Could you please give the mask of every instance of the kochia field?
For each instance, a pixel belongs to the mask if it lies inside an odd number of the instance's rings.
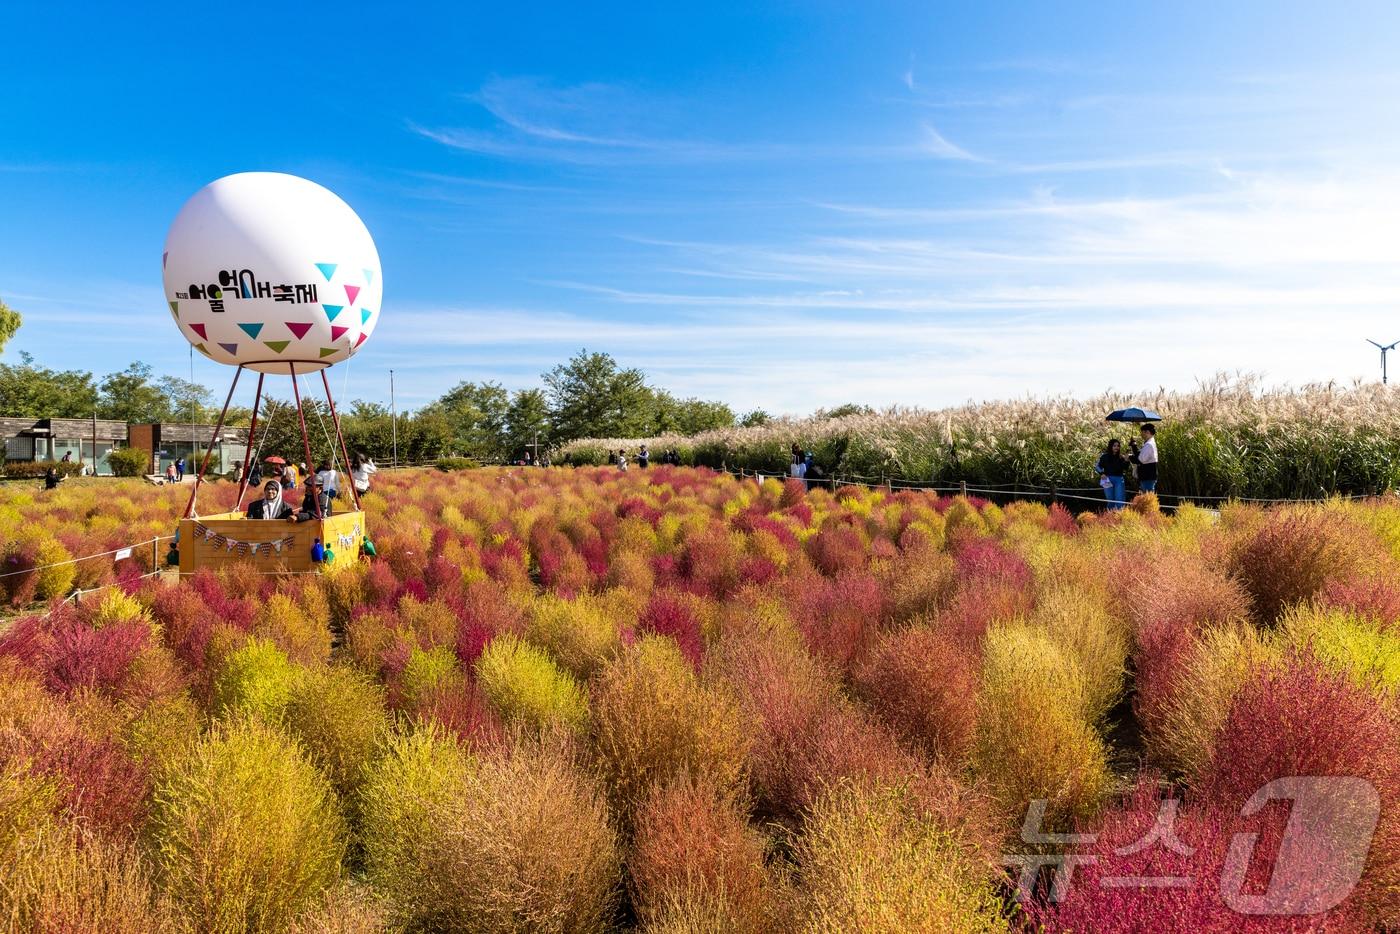
[[[1272,508],[1239,505],[1161,513],[1151,496],[1114,515],[848,486],[808,491],[797,481],[756,483],[697,468],[386,471],[365,506],[378,557],[305,576],[261,576],[236,563],[184,580],[147,575],[165,545],[117,561],[57,563],[170,533],[181,493],[124,481],[0,487],[0,592],[11,607],[0,631],[0,918],[7,930],[70,931],[1192,931],[1376,931],[1400,925],[1400,504],[1394,497]],[[1317,787],[1355,835],[1338,835],[1339,820],[1289,823],[1288,800],[1249,804],[1274,779],[1353,779]],[[1039,858],[1048,868],[1017,900],[1023,867]],[[1230,850],[1244,838],[1253,855],[1237,878]],[[1058,890],[1050,882],[1068,853],[1078,866]],[[209,502],[230,505],[233,487],[218,483]],[[73,604],[69,591],[108,585]]]

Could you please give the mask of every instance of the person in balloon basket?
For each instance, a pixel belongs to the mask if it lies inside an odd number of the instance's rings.
[[[1155,426],[1143,423],[1140,427],[1140,434],[1143,442],[1140,448],[1136,440],[1130,441],[1131,461],[1136,465],[1140,492],[1155,492],[1158,478],[1158,455],[1155,437]]]
[[[263,496],[249,504],[246,514],[247,519],[294,520],[295,514],[291,506],[284,501],[281,483],[275,479],[269,479],[263,487]]]
[[[304,484],[305,492],[300,510],[289,520],[295,522],[303,522],[331,516],[331,501],[317,476],[308,476]],[[318,502],[320,512],[318,517]]]

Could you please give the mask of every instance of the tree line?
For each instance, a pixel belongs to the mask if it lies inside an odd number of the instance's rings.
[[[687,435],[718,428],[764,424],[770,417],[760,409],[739,416],[724,402],[681,397],[648,383],[640,369],[623,367],[608,353],[584,351],[541,374],[541,386],[511,390],[496,382],[461,382],[436,400],[416,410],[400,412],[396,421],[383,403],[355,400],[339,410],[348,446],[383,461],[392,458],[396,433],[399,462],[422,462],[444,454],[458,454],[489,462],[515,460],[578,438],[655,436],[666,432]],[[101,377],[83,370],[55,370],[38,364],[30,354],[21,352],[18,364],[0,364],[0,417],[100,418],[136,423],[164,422],[213,423],[220,409],[208,387],[173,375],[157,376],[149,365],[139,362]],[[262,452],[294,456],[303,452],[294,406],[285,400],[265,400],[254,440]],[[304,410],[315,459],[328,455],[334,432],[325,404],[305,399]],[[247,426],[252,413],[247,407],[230,408],[229,425]]]

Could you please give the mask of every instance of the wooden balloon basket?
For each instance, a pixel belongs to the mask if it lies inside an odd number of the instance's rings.
[[[333,571],[359,562],[367,531],[366,520],[349,470],[350,461],[324,366],[320,372],[341,461],[334,464],[341,479],[342,502],[347,490],[354,509],[321,516],[318,496],[317,515],[310,520],[295,522],[246,518],[250,471],[266,373],[260,371],[249,429],[249,442],[239,486],[238,511],[202,516],[196,513],[197,497],[215,445],[222,432],[228,410],[245,365],[238,366],[209,445],[200,464],[183,518],[179,522],[177,543],[179,574],[182,579],[202,569],[215,569],[234,563],[250,564],[265,574],[291,574]],[[269,361],[288,366],[308,470],[314,475],[315,469],[294,361]],[[317,541],[334,556],[317,562],[313,555]],[[292,506],[296,509],[305,486],[294,492]]]

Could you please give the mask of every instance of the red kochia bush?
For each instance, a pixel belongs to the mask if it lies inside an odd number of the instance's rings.
[[[1106,814],[1100,823],[1078,828],[1095,839],[1072,854],[1083,859],[1075,863],[1066,895],[1058,904],[1037,899],[1026,906],[1035,930],[1055,934],[1140,934],[1267,934],[1273,932],[1356,934],[1370,930],[1350,900],[1321,915],[1244,914],[1233,910],[1222,895],[1222,878],[1233,834],[1262,831],[1240,894],[1260,894],[1266,889],[1278,842],[1277,821],[1267,828],[1238,817],[1234,811],[1181,807],[1181,801],[1164,799],[1155,778],[1145,775],[1122,806]],[[1150,839],[1165,805],[1172,832],[1172,841]],[[1123,885],[1122,880],[1134,877],[1149,880],[1186,880],[1175,884]],[[1326,854],[1318,851],[1301,855],[1316,856],[1315,866]]]
[[[665,929],[668,922],[680,922],[679,915],[701,908],[726,930],[747,934],[763,934],[780,926],[780,889],[765,865],[765,846],[762,834],[749,826],[737,804],[708,782],[679,779],[656,787],[638,809],[632,852],[628,862],[637,913],[643,922]]]
[[[1034,603],[1031,591],[993,580],[964,580],[945,608],[938,613],[938,627],[949,635],[954,643],[968,649],[974,649],[979,646],[988,628],[993,622],[1009,620],[1030,613]]]
[[[1400,725],[1392,713],[1343,674],[1330,671],[1309,657],[1296,656],[1280,667],[1260,669],[1237,693],[1210,760],[1195,784],[1202,802],[1235,812],[1259,789],[1274,779],[1302,776],[1336,776],[1365,779],[1379,795],[1381,810],[1359,896],[1378,917],[1400,921]]]
[[[977,660],[971,651],[954,643],[947,634],[931,627],[914,627],[886,634],[872,650],[868,659],[856,668],[853,679],[857,693],[886,725],[894,729],[904,740],[929,755],[939,755],[954,761],[962,761],[970,750],[976,732],[977,692],[979,680]]]
[[[670,637],[675,640],[683,656],[695,670],[699,670],[704,650],[704,645],[700,621],[694,612],[692,603],[671,592],[659,591],[653,594],[638,619],[638,629],[642,632],[648,632]]]
[[[1319,601],[1326,605],[1342,608],[1392,627],[1400,626],[1400,584],[1393,578],[1375,579],[1333,580],[1328,582],[1319,596]]]
[[[1249,617],[1250,599],[1239,583],[1202,563],[1198,558],[1170,553],[1146,555],[1128,555],[1113,564],[1112,580],[1120,582],[1117,597],[1126,609],[1134,638],[1134,658],[1136,674],[1135,712],[1150,731],[1154,727],[1163,705],[1178,687],[1180,668],[1199,633],[1210,627],[1244,622]],[[1145,566],[1154,568],[1150,579],[1143,579],[1136,571]]]
[[[797,624],[812,651],[843,670],[863,651],[883,615],[883,594],[878,581],[867,572],[856,571],[833,578],[810,577],[793,581],[791,602]]]
[[[1373,535],[1338,514],[1313,509],[1305,510],[1282,509],[1269,512],[1263,522],[1235,546],[1230,557],[1232,571],[1240,578],[1253,600],[1256,620],[1266,624],[1273,624],[1288,605],[1313,597],[1325,588],[1329,581],[1353,579],[1374,561],[1374,555],[1381,550]]]
[[[834,576],[843,572],[864,568],[867,558],[867,546],[859,531],[848,525],[828,524],[807,542],[807,551],[813,562],[825,575]]]
[[[11,685],[4,698],[25,708],[4,712],[12,717],[7,724],[0,716],[0,762],[16,763],[36,775],[55,778],[64,813],[95,830],[125,835],[135,832],[144,813],[149,781],[146,770],[131,759],[113,739],[93,739],[60,703],[47,697],[25,697],[22,685]]]
[[[64,693],[80,688],[114,688],[124,679],[132,662],[148,643],[150,630],[144,621],[117,622],[101,629],[94,629],[77,619],[67,618],[56,623],[53,630],[53,640],[46,666],[47,683],[51,690]]]
[[[999,582],[1019,590],[1029,589],[1034,578],[1031,569],[1024,559],[1008,550],[993,539],[961,535],[955,542],[953,553],[960,573],[966,580]]]
[[[192,672],[203,673],[207,665],[207,651],[216,619],[196,592],[182,586],[157,588],[150,603],[151,615],[162,627],[165,642]]]

